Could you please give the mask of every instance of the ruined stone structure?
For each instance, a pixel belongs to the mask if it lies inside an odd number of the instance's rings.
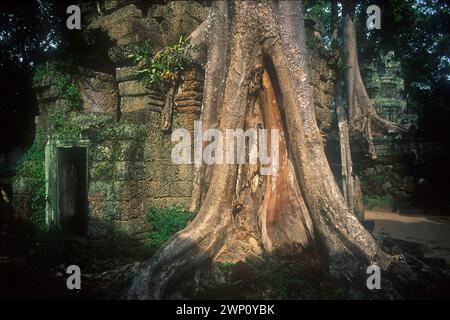
[[[58,83],[50,71],[36,87],[40,113],[36,120],[37,127],[46,133],[47,142],[45,159],[47,204],[46,215],[46,224],[64,227],[78,215],[78,231],[93,237],[105,237],[115,228],[137,238],[142,238],[148,229],[146,218],[147,208],[168,206],[175,203],[189,205],[192,190],[193,165],[176,165],[171,162],[171,130],[161,131],[161,111],[164,104],[164,93],[152,91],[145,87],[137,74],[139,67],[133,64],[129,56],[133,49],[143,41],[150,39],[156,48],[161,48],[178,40],[181,35],[187,35],[208,16],[208,7],[200,2],[188,1],[172,1],[150,5],[144,1],[104,1],[97,5],[88,5],[83,8],[87,34],[99,32],[107,35],[112,44],[107,50],[110,62],[114,64],[115,72],[109,74],[79,66],[70,74],[80,93],[81,109],[71,110],[68,102],[57,89]],[[310,48],[310,82],[313,88],[318,123],[324,135],[330,126],[335,76],[334,61],[329,53],[322,45],[314,29],[310,29],[308,44]],[[193,66],[181,74],[181,84],[175,96],[175,103],[171,129],[184,128],[193,131],[194,121],[200,116],[204,76],[202,66]],[[18,175],[14,187],[14,200],[18,211],[29,212],[30,193],[28,177]],[[56,132],[53,122],[52,110],[62,114],[68,126],[76,135],[65,136]]]
[[[381,196],[388,200],[387,203],[397,203],[390,208],[398,211],[397,205],[403,206],[410,201],[417,182],[411,175],[411,167],[419,160],[424,144],[416,142],[411,134],[406,133],[402,134],[393,134],[373,137],[378,159],[374,161],[362,161],[364,170],[361,174],[363,193],[368,196]],[[417,127],[417,114],[412,113],[409,109],[407,100],[404,94],[404,81],[401,76],[401,69],[400,62],[395,59],[393,51],[381,56],[364,65],[365,83],[371,100],[375,107],[378,114],[383,118],[402,125],[407,128]]]
[[[412,113],[408,113],[406,98],[404,95],[404,81],[401,76],[401,70],[400,61],[396,60],[392,51],[382,56],[364,65],[364,70],[366,87],[377,112],[381,117],[390,121],[404,125],[408,127],[415,124],[416,120],[416,116]]]
[[[397,123],[409,128],[417,125],[417,115],[409,111],[404,93],[404,81],[401,76],[401,70],[400,61],[396,60],[392,51],[384,55],[380,55],[379,57],[364,65],[363,71],[365,78],[365,84],[372,102],[378,114],[383,118],[392,122]],[[414,147],[413,142],[405,135],[390,135],[375,137],[374,140],[377,155],[381,161],[389,162],[394,160],[394,158],[409,154]]]

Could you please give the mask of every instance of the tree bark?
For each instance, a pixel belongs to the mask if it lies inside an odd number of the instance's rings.
[[[176,91],[176,89],[178,86],[178,80],[175,81],[175,82],[168,90],[165,97],[165,101],[164,106],[161,113],[162,113],[161,122],[161,130],[166,131],[170,130],[172,125],[172,120],[174,104],[174,100]]]
[[[128,292],[128,298],[153,299],[163,298],[168,284],[173,278],[205,262],[236,261],[245,260],[251,253],[245,244],[252,243],[273,256],[299,254],[310,248],[317,249],[328,259],[331,273],[338,277],[351,278],[357,273],[361,265],[367,266],[374,262],[385,268],[389,261],[374,239],[358,221],[348,207],[335,181],[325,155],[323,143],[316,121],[308,77],[305,34],[301,9],[297,1],[235,1],[228,3],[232,8],[226,18],[229,31],[226,39],[228,50],[220,52],[227,57],[217,61],[230,61],[218,69],[216,63],[208,63],[206,73],[210,75],[211,82],[206,81],[205,88],[209,85],[216,87],[213,100],[208,94],[204,98],[203,112],[209,113],[201,118],[221,130],[257,128],[281,129],[279,149],[279,171],[271,176],[260,175],[261,164],[215,164],[211,166],[209,186],[196,217],[188,227],[174,235],[155,255],[140,268]],[[212,19],[211,29],[220,29],[221,19]],[[220,6],[224,2],[217,2],[216,7]],[[216,71],[222,75],[215,78]],[[213,54],[214,50],[209,50],[208,55]]]
[[[340,140],[341,166],[342,189],[344,197],[345,198],[350,209],[360,221],[364,221],[364,206],[362,200],[362,196],[359,177],[353,173],[353,164],[351,151],[349,130],[347,112],[344,106],[342,92],[342,85],[343,79],[342,70],[338,70],[338,76],[335,85],[335,102]],[[335,0],[332,3],[331,17],[332,33],[331,38],[333,50],[338,54],[338,59],[342,58],[338,53],[338,37],[339,33],[338,28],[338,10],[337,1]]]
[[[201,117],[202,124],[205,129],[217,127],[223,98],[223,93],[224,83],[227,67],[229,26],[228,9],[229,5],[227,1],[216,1],[212,6],[211,14],[209,18],[208,32],[206,36],[207,58]],[[195,165],[194,179],[190,210],[196,212],[200,207],[201,202],[205,195],[205,191],[210,183],[212,167],[202,163]]]

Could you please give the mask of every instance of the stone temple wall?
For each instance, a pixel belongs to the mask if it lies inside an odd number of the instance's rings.
[[[383,118],[402,125],[408,128],[417,125],[417,114],[410,112],[404,93],[404,81],[401,75],[401,69],[400,62],[395,59],[393,51],[386,54],[382,55],[370,62],[364,64],[363,74],[367,90],[373,104],[378,114]],[[413,149],[417,148],[416,143],[407,135],[393,135],[379,136],[374,138],[375,147],[380,161],[387,162],[391,162],[395,160],[411,153]]]
[[[316,118],[318,124],[324,138],[330,130],[332,125],[332,108],[334,100],[334,87],[337,75],[336,71],[337,65],[336,57],[328,50],[324,47],[321,38],[320,29],[318,24],[308,18],[305,23],[307,34],[307,42],[309,58],[308,62],[310,82],[312,89]]]
[[[176,203],[185,205],[189,203],[192,191],[193,165],[174,165],[170,158],[172,148],[171,131],[161,131],[161,113],[164,102],[163,93],[151,91],[145,87],[136,74],[138,67],[130,61],[129,55],[133,48],[144,40],[151,39],[156,48],[161,48],[178,40],[182,34],[188,34],[207,16],[208,8],[200,1],[170,1],[153,4],[143,1],[102,1],[99,6],[87,5],[83,9],[89,33],[101,32],[107,35],[112,45],[108,48],[108,58],[114,65],[116,72],[109,74],[79,67],[71,73],[79,90],[82,102],[82,110],[70,111],[67,107],[68,102],[60,95],[50,74],[36,89],[40,112],[36,125],[48,134],[48,150],[55,150],[59,147],[82,144],[88,147],[88,180],[87,191],[89,212],[88,235],[94,238],[111,235],[114,229],[118,229],[136,238],[142,238],[149,227],[146,221],[146,213],[150,207],[165,207]],[[312,26],[308,31],[310,78],[319,127],[325,135],[331,124],[331,107],[333,99],[333,84],[335,79],[334,62],[330,54],[322,45],[316,31]],[[184,128],[193,132],[194,120],[199,119],[201,107],[204,73],[201,67],[195,66],[184,72],[175,100],[172,129]],[[69,125],[81,129],[79,138],[62,139],[55,136],[52,130],[52,120],[47,116],[52,108],[64,111]],[[27,204],[29,200],[26,177],[17,177],[14,193],[18,203]],[[50,183],[46,194],[50,202],[55,202],[59,191]],[[52,156],[47,156],[48,180],[52,178]],[[57,214],[58,208],[47,209],[47,215]]]

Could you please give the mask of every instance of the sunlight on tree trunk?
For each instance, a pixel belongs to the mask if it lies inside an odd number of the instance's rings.
[[[264,251],[275,256],[299,256],[307,249],[313,248],[327,259],[333,276],[350,279],[358,273],[361,267],[374,262],[385,268],[390,260],[349,209],[333,176],[324,151],[324,147],[316,120],[308,77],[305,33],[299,1],[218,1],[214,6],[208,23],[206,79],[202,115],[205,129],[209,127],[218,128],[224,133],[226,129],[273,128],[281,129],[280,142],[280,168],[274,176],[264,176],[259,173],[260,165],[246,165],[216,164],[198,171],[198,181],[207,180],[208,186],[205,194],[197,199],[199,211],[193,222],[185,229],[176,234],[148,261],[138,271],[128,292],[128,298],[151,299],[162,299],[170,281],[181,274],[204,263],[227,261],[244,261],[249,253],[243,243],[255,243]],[[219,35],[210,33],[219,31],[226,32]]]

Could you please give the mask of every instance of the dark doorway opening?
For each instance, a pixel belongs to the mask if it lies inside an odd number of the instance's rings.
[[[69,148],[58,148],[58,173],[59,221],[59,225],[65,234],[83,236],[87,230],[88,210],[87,187],[87,152],[86,148],[80,147],[73,147]]]

